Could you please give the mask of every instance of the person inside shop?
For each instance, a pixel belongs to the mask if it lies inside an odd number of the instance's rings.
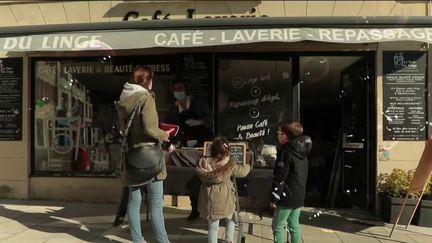
[[[136,120],[141,122],[141,124],[132,126],[130,133],[133,146],[156,146],[160,141],[169,142],[169,135],[172,131],[171,130],[165,131],[159,128],[159,121],[154,98],[151,91],[153,82],[153,71],[148,67],[139,65],[134,68],[132,72],[130,81],[124,85],[117,108],[118,110],[119,123],[123,132],[125,129],[126,121],[138,102],[142,104],[137,115],[141,116]],[[144,187],[148,191],[149,197],[151,224],[155,234],[156,241],[159,243],[165,243],[169,242],[164,222],[163,207],[163,180],[167,177],[166,168],[163,168],[162,172],[152,179],[144,183],[137,185],[130,181],[126,170],[122,170],[122,178],[124,183],[128,188],[128,197],[127,214],[130,227],[131,238],[134,243],[146,243],[142,234],[140,219],[140,209],[142,200],[142,196],[141,192]]]
[[[210,157],[202,157],[197,166],[197,173],[202,182],[199,194],[199,211],[202,217],[207,219],[209,228],[208,239],[208,243],[217,243],[218,239],[219,221],[225,218],[226,226],[225,242],[230,243],[234,242],[234,237],[235,223],[233,218],[236,210],[236,198],[233,192],[235,189],[230,177],[246,177],[250,171],[250,167],[247,163],[240,165],[230,159],[228,140],[222,136],[214,139],[210,148]]]
[[[170,110],[165,118],[165,122],[178,125],[180,126],[180,131],[173,143],[178,147],[202,147],[205,141],[211,140],[213,137],[213,116],[212,111],[207,102],[188,93],[188,85],[184,80],[176,79],[171,83],[171,90],[175,100],[174,107]]]
[[[188,93],[188,85],[184,80],[176,79],[171,83],[171,90],[176,101],[172,109],[168,113],[164,121],[164,122],[178,125],[180,129],[177,136],[171,140],[175,144],[177,148],[186,147],[202,147],[205,141],[211,140],[214,136],[212,129],[213,125],[213,116],[211,108],[204,100],[196,98]],[[197,209],[198,203],[198,195],[201,182],[197,176],[188,181],[186,185],[191,203],[192,210],[187,219],[190,220],[194,220],[199,217],[199,213]]]
[[[308,161],[307,157],[311,150],[312,144],[310,137],[303,135],[303,125],[299,122],[294,122],[286,123],[284,122],[279,124],[277,133],[278,145],[276,162],[273,173],[273,178],[271,192],[270,207],[275,209],[272,224],[274,239],[274,243],[285,243],[285,228],[286,223],[291,236],[291,243],[298,243],[302,242],[299,221],[300,212],[304,204],[306,189],[306,184],[308,172]]]

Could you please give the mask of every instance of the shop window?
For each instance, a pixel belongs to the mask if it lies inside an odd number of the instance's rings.
[[[115,107],[115,103],[118,99],[124,84],[129,78],[130,72],[136,64],[150,65],[155,72],[153,90],[156,94],[156,103],[161,119],[165,115],[174,102],[170,90],[170,85],[176,74],[176,56],[139,57],[109,57],[67,58],[40,58],[33,60],[34,94],[34,104],[35,108],[34,117],[34,135],[33,174],[42,175],[99,176],[110,176],[114,174],[119,165],[121,153],[121,137],[118,129],[117,114]]]
[[[257,168],[261,167],[270,168],[274,166],[276,155],[277,136],[276,138],[277,126],[279,122],[289,119],[292,115],[292,90],[292,61],[290,57],[267,54],[251,56],[227,55],[218,58],[218,132],[232,140],[240,140],[247,141],[251,149],[255,150],[256,160],[254,167]]]

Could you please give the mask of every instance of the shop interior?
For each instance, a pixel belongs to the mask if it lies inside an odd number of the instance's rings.
[[[368,201],[369,195],[373,195],[370,173],[374,176],[369,148],[373,148],[371,133],[374,127],[373,119],[369,111],[369,107],[374,104],[371,90],[373,86],[371,82],[372,73],[370,57],[357,55],[341,56],[336,55],[310,56],[300,56],[299,62],[300,102],[300,115],[305,127],[305,133],[311,136],[314,144],[309,159],[309,173],[308,177],[306,205],[311,206],[326,206],[367,208],[371,206],[372,202]]]

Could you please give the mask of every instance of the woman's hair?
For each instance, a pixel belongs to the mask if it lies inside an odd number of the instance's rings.
[[[226,138],[222,137],[216,137],[212,142],[212,144],[210,149],[210,153],[211,157],[225,157],[229,152],[228,140]]]
[[[148,83],[149,81],[153,79],[154,73],[152,69],[150,67],[142,65],[136,65],[133,69],[131,73],[130,79],[130,83],[134,84],[138,84],[140,85]],[[139,75],[138,79],[135,79],[135,73],[139,71],[143,72]]]
[[[292,139],[303,134],[303,128],[302,124],[298,121],[293,121],[295,122],[283,122],[279,123],[279,127],[281,131],[282,132],[287,135],[289,139]]]

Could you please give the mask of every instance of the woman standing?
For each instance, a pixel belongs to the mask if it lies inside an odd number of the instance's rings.
[[[129,115],[137,104],[141,101],[140,112],[135,115],[139,117],[134,121],[140,121],[140,124],[133,124],[130,130],[129,138],[134,147],[145,146],[159,146],[160,141],[168,141],[170,131],[164,131],[159,128],[159,121],[155,103],[154,96],[151,92],[153,79],[153,72],[149,67],[143,66],[137,66],[133,69],[130,81],[125,84],[118,103],[118,113],[120,125],[123,131]],[[127,212],[132,240],[135,243],[145,243],[144,237],[142,236],[140,220],[140,210],[142,198],[140,189],[145,186],[150,196],[150,209],[151,223],[158,243],[165,243],[169,242],[167,233],[165,228],[163,212],[163,181],[167,176],[165,166],[161,173],[151,180],[142,184],[134,185],[128,177],[127,171],[123,170],[122,175],[123,182],[129,187],[129,193],[128,208]]]

